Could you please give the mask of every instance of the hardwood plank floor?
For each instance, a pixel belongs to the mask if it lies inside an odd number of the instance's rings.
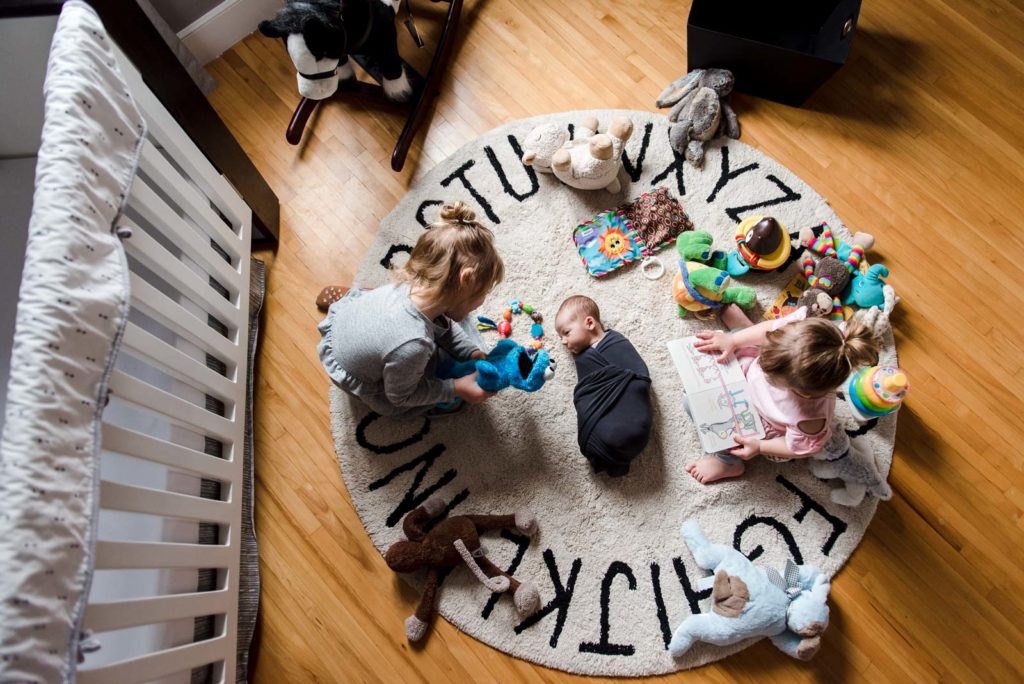
[[[818,657],[810,664],[795,663],[765,642],[698,673],[711,681],[1021,681],[1024,677],[1024,421],[1021,306],[1024,180],[1024,4],[1010,0],[865,1],[850,61],[801,109],[738,95],[733,98],[745,141],[777,159],[827,197],[850,229],[872,231],[902,301],[895,319],[898,348],[915,386],[900,415],[890,502],[883,504],[860,547],[833,585],[833,621]],[[403,121],[400,111],[368,102],[329,102],[315,117],[300,148],[287,145],[283,134],[296,100],[294,71],[280,43],[253,34],[208,67],[220,84],[210,100],[283,201],[280,249],[258,255],[270,262],[256,401],[257,518],[263,571],[263,629],[259,681],[564,681],[573,677],[505,656],[440,621],[424,649],[409,649],[401,627],[417,598],[389,572],[361,527],[336,465],[328,419],[327,381],[316,358],[318,314],[311,303],[323,284],[350,282],[380,222],[417,179],[467,141],[510,120],[558,110],[616,107],[650,110],[662,87],[685,71],[686,2],[468,0],[452,66],[428,126],[415,143],[402,175],[389,171],[390,152]],[[416,3],[418,27],[433,48],[446,6]],[[429,57],[403,35],[403,54],[424,71]]]

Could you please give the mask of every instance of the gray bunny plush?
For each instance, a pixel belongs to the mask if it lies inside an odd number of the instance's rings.
[[[875,460],[871,447],[857,438],[851,440],[841,425],[835,424],[831,436],[820,453],[815,455],[809,462],[811,473],[821,479],[841,479],[844,486],[832,490],[830,497],[834,503],[850,507],[859,505],[868,492],[882,500],[889,500],[892,495],[892,490],[880,472]]]
[[[738,120],[727,99],[734,86],[734,77],[730,71],[722,69],[696,69],[675,81],[663,90],[656,103],[657,108],[672,107],[667,119],[673,123],[669,133],[670,144],[678,154],[682,154],[694,165],[701,168],[707,143],[723,134],[736,140],[741,135]]]

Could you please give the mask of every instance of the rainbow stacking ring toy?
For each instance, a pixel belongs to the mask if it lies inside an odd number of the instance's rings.
[[[897,367],[889,366],[876,366],[863,369],[851,378],[848,388],[849,401],[856,412],[867,418],[884,416],[898,409],[909,388],[909,381],[906,374]]]

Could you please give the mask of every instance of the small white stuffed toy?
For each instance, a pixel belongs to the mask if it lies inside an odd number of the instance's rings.
[[[820,636],[827,627],[829,618],[828,595],[831,582],[818,568],[808,565],[797,566],[792,560],[787,561],[784,573],[756,566],[743,554],[728,546],[710,543],[694,519],[682,524],[681,534],[699,567],[714,572],[698,584],[699,590],[712,585],[712,603],[710,612],[691,615],[677,628],[669,645],[669,651],[675,657],[680,657],[699,641],[721,646],[733,644],[754,637],[769,637],[774,645],[790,656],[807,661],[820,649]]]
[[[614,193],[622,190],[618,175],[622,166],[621,158],[625,143],[632,134],[633,124],[628,118],[618,117],[611,121],[606,132],[598,133],[598,119],[587,116],[575,130],[574,138],[569,140],[568,130],[549,124],[544,124],[531,131],[525,142],[525,150],[522,160],[524,164],[546,173],[552,173],[565,184],[578,189],[589,190],[603,189]]]
[[[812,474],[821,479],[841,479],[844,486],[832,490],[830,496],[832,501],[841,505],[851,507],[859,505],[863,500],[867,492],[882,500],[890,500],[893,492],[878,468],[871,447],[860,438],[850,439],[841,425],[833,425],[832,434],[822,450],[808,462]]]

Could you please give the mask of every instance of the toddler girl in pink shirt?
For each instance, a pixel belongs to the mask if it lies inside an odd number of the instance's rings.
[[[722,320],[733,332],[700,332],[695,348],[707,353],[719,353],[718,361],[726,361],[734,353],[745,373],[752,402],[760,415],[765,429],[765,438],[733,436],[738,445],[728,452],[707,456],[687,466],[687,471],[703,484],[741,475],[745,469],[745,461],[759,455],[785,460],[808,457],[820,451],[830,436],[836,399],[835,390],[845,382],[853,370],[874,362],[878,353],[878,344],[870,327],[857,315],[849,321],[845,334],[830,320],[806,317],[806,307],[780,319],[753,324],[736,305],[728,305],[722,312]]]

